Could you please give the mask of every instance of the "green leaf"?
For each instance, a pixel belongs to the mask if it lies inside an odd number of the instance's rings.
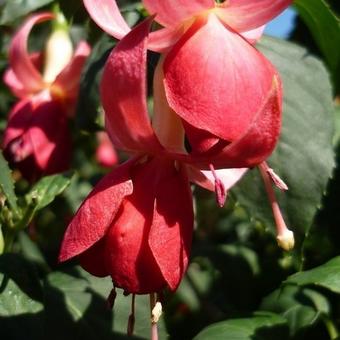
[[[206,328],[195,337],[194,340],[212,340],[210,339],[219,340],[261,340],[274,339],[279,340],[288,339],[286,320],[277,314],[267,313],[259,313],[250,318],[232,319],[214,324]]]
[[[0,152],[0,189],[5,196],[8,201],[10,206],[15,213],[18,209],[17,204],[17,199],[14,190],[14,185],[11,174],[11,170],[10,170],[6,161],[3,156],[2,152]]]
[[[21,339],[34,340],[42,339],[43,331],[42,325],[43,319],[43,310],[41,286],[36,273],[35,267],[17,255],[11,254],[5,254],[0,257],[0,310],[1,338],[11,340]]]
[[[72,339],[100,339],[105,340],[125,338],[126,336],[127,323],[131,308],[131,296],[125,297],[120,290],[117,290],[117,296],[113,311],[107,309],[106,304],[106,300],[112,288],[112,281],[108,278],[96,278],[78,268],[68,274],[60,272],[51,273],[46,280],[45,288],[47,327],[52,334],[53,332],[55,338]],[[149,296],[136,296],[135,327],[135,336],[147,340],[150,336],[150,319]],[[166,339],[166,334],[162,318],[159,324],[159,331],[160,339]]]
[[[309,55],[305,49],[288,42],[270,38],[265,38],[259,47],[278,69],[283,81],[284,96],[283,119],[283,125],[280,140],[268,163],[288,185],[289,189],[286,193],[277,192],[278,199],[288,225],[294,232],[298,231],[303,234],[309,229],[316,213],[321,204],[321,200],[334,166],[334,159],[332,143],[334,120],[334,107],[332,99],[332,90],[327,71],[318,59]],[[274,227],[274,222],[262,181],[257,170],[251,170],[235,188],[235,192],[240,203],[247,208],[251,216],[262,221],[268,226]]]
[[[0,17],[0,25],[7,24],[27,14],[36,10],[41,7],[53,2],[55,0],[7,0],[7,1],[2,10]]]
[[[83,99],[78,102],[76,120],[81,129],[92,131],[98,129],[98,109],[100,105],[99,100],[99,83],[104,65],[114,45],[113,38],[104,34],[94,46],[91,54],[86,63],[81,79],[79,97]]]
[[[50,204],[54,200],[56,196],[61,194],[69,185],[73,176],[73,172],[67,172],[69,173],[60,174],[49,176],[43,177],[39,182],[35,184],[31,190],[27,195],[26,198],[29,203],[33,202],[35,206],[35,210],[39,210]]]
[[[275,291],[263,299],[260,308],[262,310],[279,313],[287,320],[290,330],[290,335],[293,336],[303,328],[309,327],[319,320],[322,315],[328,315],[330,312],[330,306],[328,300],[320,293],[314,290],[307,288],[302,288],[292,285],[288,285]]]
[[[340,21],[332,11],[327,3],[323,0],[295,0],[294,3],[301,17],[309,28],[325,58],[333,74],[337,76],[340,69],[340,49],[337,47],[340,46]]]
[[[295,284],[301,286],[311,285],[318,286],[328,289],[335,293],[340,293],[340,256],[339,256],[332,259],[326,263],[322,265],[307,271],[299,272],[288,277],[284,284]]]

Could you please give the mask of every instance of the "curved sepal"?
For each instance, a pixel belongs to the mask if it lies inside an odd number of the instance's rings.
[[[228,0],[218,6],[216,13],[224,22],[238,32],[248,31],[264,25],[274,18],[289,6],[292,4],[292,0]]]
[[[12,40],[9,49],[9,58],[10,66],[14,73],[16,78],[20,82],[27,92],[34,93],[40,90],[44,87],[44,82],[41,75],[32,61],[27,49],[27,42],[29,34],[34,25],[44,21],[53,19],[53,14],[49,13],[39,13],[29,17],[19,29]]]
[[[96,185],[94,189],[85,200],[69,225],[64,236],[59,257],[59,261],[65,261],[84,252],[102,238],[103,238],[120,208],[123,198],[131,194],[133,190],[132,182],[130,179],[130,168],[135,160],[134,159],[122,165],[107,175]]]
[[[169,52],[164,62],[165,90],[170,107],[184,120],[196,128],[204,130],[229,142],[238,139],[246,130],[261,106],[271,88],[275,70],[269,61],[250,44],[238,34],[227,29],[216,16],[211,14],[204,18],[199,18]]]
[[[146,64],[147,40],[151,22],[151,18],[139,25],[124,38],[111,53],[105,65],[100,88],[102,103],[105,113],[106,128],[115,146],[133,152],[159,152],[162,148],[153,131],[148,113],[146,101],[147,90],[146,87]]]

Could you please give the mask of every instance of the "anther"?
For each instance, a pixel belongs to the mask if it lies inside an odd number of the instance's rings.
[[[227,195],[224,184],[223,183],[218,177],[214,167],[211,163],[209,166],[215,181],[215,189],[216,201],[218,205],[222,208],[224,205],[226,201]]]
[[[287,191],[288,189],[288,187],[286,183],[276,174],[272,168],[270,168],[266,162],[263,162],[263,166],[265,167],[267,172],[275,186],[282,191]]]
[[[107,307],[108,309],[112,309],[114,306],[115,301],[117,294],[115,287],[111,290],[111,291],[107,299],[106,304],[107,302]]]
[[[269,173],[267,164],[262,163],[258,166],[263,179],[268,197],[276,224],[277,234],[277,241],[279,246],[283,249],[287,251],[291,250],[294,246],[295,241],[293,232],[287,228],[286,224],[284,220],[281,212],[273,189],[271,183],[272,178]]]

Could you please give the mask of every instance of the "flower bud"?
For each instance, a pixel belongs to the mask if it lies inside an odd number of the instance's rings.
[[[65,67],[70,61],[72,57],[73,53],[73,49],[72,42],[68,33],[67,25],[64,17],[59,13],[57,16],[55,28],[48,40],[45,49],[45,62],[43,75],[43,79],[48,83],[53,82],[57,76]]]

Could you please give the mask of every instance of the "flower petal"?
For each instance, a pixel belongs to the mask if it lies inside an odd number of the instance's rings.
[[[272,152],[275,147],[279,137],[281,126],[282,98],[281,82],[277,74],[273,79],[272,84],[272,88],[262,106],[256,114],[247,131],[236,141],[222,148],[214,148],[204,153],[192,156],[186,160],[201,168],[207,168],[208,161],[213,164],[215,168],[250,168],[256,166],[265,160]]]
[[[292,0],[228,0],[221,4],[220,5],[216,12],[221,19],[228,25],[238,32],[251,30],[259,27],[267,23],[274,18],[290,5],[292,4]]]
[[[206,130],[212,134],[227,141],[233,141],[243,134],[247,129],[254,116],[258,111],[270,90],[275,69],[270,62],[251,45],[236,33],[226,29],[215,15],[211,14],[206,18],[199,18],[171,50],[166,58],[164,65],[165,82],[165,88],[169,104],[179,116],[193,126],[199,129]]]
[[[148,242],[148,238],[153,216],[155,193],[157,189],[159,174],[163,165],[154,158],[152,158],[142,163],[136,163],[134,167],[130,171],[133,182],[133,193],[123,201],[122,206],[116,218],[113,222],[106,236],[106,256],[107,261],[106,265],[110,272],[113,282],[116,287],[122,288],[128,293],[144,294],[161,291],[167,284],[150,249]]]
[[[31,101],[27,99],[23,99],[16,104],[12,109],[9,115],[6,128],[4,132],[4,136],[2,144],[3,149],[7,148],[10,143],[15,139],[22,135],[26,131],[30,124],[32,117],[33,109]]]
[[[11,42],[9,49],[9,58],[10,66],[15,74],[18,81],[20,81],[23,86],[27,92],[35,92],[40,90],[44,86],[44,82],[41,75],[32,62],[29,54],[27,50],[27,44],[28,36],[33,26],[36,24],[53,18],[53,14],[49,13],[41,13],[30,16],[19,29],[14,36]]]
[[[149,19],[138,26],[125,37],[110,54],[105,66],[100,88],[102,103],[105,113],[106,127],[110,137],[117,148],[122,148],[128,151],[137,152],[160,152],[162,148],[156,137],[152,128],[148,114],[146,100],[146,56],[147,38],[151,20]]]
[[[162,25],[166,27],[169,26],[175,26],[182,22],[207,9],[214,8],[215,4],[215,0],[177,0],[173,1],[155,0],[142,0],[143,4],[150,14],[156,14],[155,20]]]
[[[70,167],[72,144],[68,124],[68,120],[60,103],[56,101],[51,100],[38,103],[36,102],[30,125],[26,133],[30,136],[31,143],[33,148],[33,153],[37,164],[45,175],[61,172],[66,170]]]
[[[67,98],[70,106],[72,104],[74,105],[78,95],[80,82],[80,78],[85,62],[91,51],[90,47],[85,41],[81,41],[78,45],[76,49],[72,59],[66,67],[58,75],[53,83],[52,88],[52,96],[53,94],[53,87],[60,89],[60,93],[57,89],[57,96],[61,93],[64,99]]]
[[[130,167],[136,159],[130,161],[125,163],[107,175],[97,184],[93,190],[85,200],[69,225],[64,236],[59,257],[59,261],[65,261],[75,256],[80,254],[89,248],[102,238],[106,233],[117,213],[121,205],[123,198],[131,194],[133,190],[132,182],[130,179]]]
[[[190,254],[194,220],[193,211],[192,193],[190,187],[185,167],[180,165],[178,170],[173,163],[167,166],[160,166],[159,169],[161,181],[158,182],[154,206],[154,211],[152,224],[149,236],[149,244],[153,255],[161,271],[171,290],[175,290],[178,286],[182,278],[186,271]]]
[[[189,180],[200,186],[206,189],[211,191],[215,191],[215,180],[214,176],[211,171],[207,170],[201,170],[195,167],[188,165],[187,168],[189,176]],[[216,175],[222,182],[226,191],[232,187],[241,179],[248,169],[246,168],[233,168],[229,169],[221,169],[215,170]]]
[[[121,39],[131,30],[122,16],[115,0],[83,0],[85,6],[92,19],[96,22],[97,25],[110,35],[118,39]]]

